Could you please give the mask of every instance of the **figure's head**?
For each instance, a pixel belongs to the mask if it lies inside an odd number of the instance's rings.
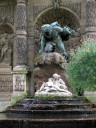
[[[56,73],[54,73],[52,77],[55,79],[59,79],[61,76]]]
[[[41,31],[45,37],[50,38],[51,36],[52,30],[52,26],[50,24],[46,24],[41,27]]]

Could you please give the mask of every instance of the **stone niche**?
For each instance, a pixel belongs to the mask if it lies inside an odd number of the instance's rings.
[[[11,0],[1,0],[0,3],[0,74],[7,74],[5,75],[11,74],[12,70],[13,62],[13,50],[14,38],[13,34],[14,32],[13,28],[14,20],[14,2]]]
[[[11,32],[10,34],[5,32],[2,34],[0,34],[0,74],[10,74],[12,70],[12,62],[13,64],[12,60],[13,62],[12,56],[13,58],[13,35]],[[7,26],[7,24],[3,26],[2,24],[0,27],[2,27],[3,30],[7,28],[6,27],[10,28],[11,27]]]
[[[12,72],[13,58],[13,46],[14,42],[13,37],[14,39],[13,35],[13,31],[11,27],[7,24],[7,22],[5,23],[1,23],[0,26],[0,91],[3,92],[11,92],[12,94],[13,88]]]

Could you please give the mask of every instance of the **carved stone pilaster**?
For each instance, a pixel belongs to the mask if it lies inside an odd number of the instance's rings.
[[[27,65],[27,36],[26,38],[27,34],[27,30],[26,32],[27,25],[27,21],[26,6],[26,0],[17,0],[16,13],[16,50],[17,48],[16,53],[17,54],[16,61],[16,65]]]
[[[86,5],[86,25],[87,27],[92,26],[90,27],[95,26],[96,23],[95,22],[96,13],[95,12],[95,0],[87,0]]]
[[[27,40],[26,36],[17,36],[16,40],[17,46],[16,50],[17,48],[17,53],[16,51],[17,55],[17,65],[26,65],[27,63]]]
[[[27,62],[27,30],[26,32],[27,26],[27,21],[26,6],[26,0],[17,0],[16,13],[16,67],[13,68],[13,96],[23,95],[23,94],[27,92],[28,88],[27,90],[27,75],[28,71]]]
[[[96,1],[94,0],[86,0],[86,34],[96,38],[96,6],[95,8],[96,4]]]
[[[26,17],[27,19],[26,14],[26,5],[25,0],[17,0],[16,14],[16,29],[19,30],[23,30],[24,31],[25,30],[26,32],[27,22]]]

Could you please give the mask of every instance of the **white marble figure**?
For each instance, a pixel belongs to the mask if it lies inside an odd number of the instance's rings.
[[[61,79],[61,76],[55,73],[56,74],[53,74],[52,78],[50,78],[49,77],[48,82],[44,82],[41,87],[35,94],[36,95],[46,95],[61,96],[72,96],[72,93],[68,91],[68,89],[66,85],[65,86],[65,82]]]

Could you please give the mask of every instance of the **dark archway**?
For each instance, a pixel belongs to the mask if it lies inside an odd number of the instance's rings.
[[[51,23],[55,21],[56,21],[60,22],[58,23],[61,24],[62,28],[64,26],[68,26],[75,29],[75,30],[80,27],[80,24],[76,16],[73,14],[68,10],[60,8],[61,9],[53,9],[53,8],[49,10],[42,14],[38,19],[35,25],[36,29],[40,29],[40,27],[42,24]]]
[[[6,23],[2,23],[1,25],[0,23],[0,34],[4,34],[5,33],[9,34],[13,34],[14,32],[12,27]]]
[[[50,9],[46,11],[46,9],[42,14],[42,11],[40,15],[39,13],[39,17],[38,15],[35,21],[35,26],[34,24],[35,28],[35,29],[39,29],[42,24],[51,23],[55,21],[58,21],[59,23],[62,27],[67,25],[68,26],[75,29],[76,30],[79,26],[80,28],[80,24],[79,21],[80,23],[78,16],[71,10],[67,8],[62,8],[56,9],[50,8]]]
[[[44,13],[39,14],[39,15],[35,21],[34,28],[34,37],[35,45],[37,44],[36,50],[34,51],[37,51],[39,46],[38,47],[39,42],[38,44],[39,41],[40,29],[43,24],[49,23],[49,24],[53,22],[58,21],[59,23],[62,27],[67,26],[68,26],[75,30],[76,32],[79,27],[80,29],[80,24],[78,16],[71,10],[67,8],[62,8],[56,9],[50,8],[49,10],[42,12]],[[65,42],[65,47],[66,47],[68,51],[72,48],[72,49],[77,47],[79,44],[79,40],[80,38],[78,36],[78,35],[73,38],[75,39],[71,38],[69,41]]]

